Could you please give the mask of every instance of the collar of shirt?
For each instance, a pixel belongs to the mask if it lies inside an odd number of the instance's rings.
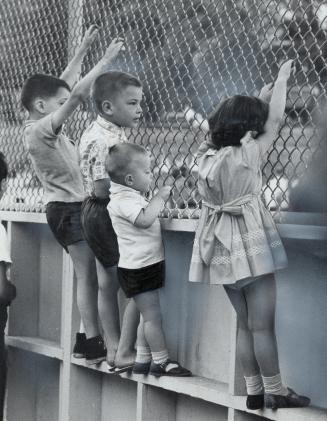
[[[119,194],[134,195],[143,197],[143,195],[138,191],[134,189],[124,185],[116,183],[112,181],[111,180],[110,187],[110,191],[111,195]]]
[[[112,132],[114,134],[122,140],[124,140],[126,139],[126,135],[124,129],[124,128],[118,126],[113,123],[108,121],[102,117],[101,116],[97,116],[96,123],[101,127],[108,131]]]

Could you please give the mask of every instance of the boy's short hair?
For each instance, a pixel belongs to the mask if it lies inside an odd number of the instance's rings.
[[[125,177],[131,169],[132,164],[136,161],[134,160],[141,155],[147,155],[148,153],[146,149],[143,146],[131,143],[118,143],[110,148],[106,160],[105,166],[110,178],[112,181],[120,184],[124,183]]]
[[[223,101],[208,118],[212,144],[219,149],[226,146],[241,146],[240,141],[248,131],[255,131],[255,138],[264,132],[264,126],[268,118],[269,106],[267,103],[256,97],[240,95],[236,95]]]
[[[62,79],[58,78],[54,76],[42,74],[34,74],[26,80],[23,86],[21,94],[21,100],[22,104],[27,111],[31,111],[33,102],[37,98],[48,98],[54,96],[58,92],[59,88],[66,88],[70,93],[71,89],[70,86]]]
[[[130,86],[142,87],[142,84],[138,78],[130,74],[124,72],[118,71],[109,71],[99,76],[95,81],[92,88],[92,97],[96,107],[98,113],[102,113],[102,102],[106,100],[111,100],[115,98],[120,92]]]
[[[1,151],[0,153],[0,186],[1,188],[1,184],[2,180],[6,179],[8,175],[8,166],[4,155]]]

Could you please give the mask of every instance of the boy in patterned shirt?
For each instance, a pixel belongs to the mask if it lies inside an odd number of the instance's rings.
[[[140,104],[142,99],[142,86],[140,81],[132,75],[118,71],[112,71],[103,74],[97,78],[93,85],[92,96],[98,115],[96,120],[88,127],[82,136],[79,149],[80,153],[80,163],[84,186],[87,197],[83,202],[81,218],[83,231],[88,244],[95,254],[99,287],[99,313],[104,331],[107,350],[107,362],[109,371],[119,373],[129,370],[133,365],[135,353],[134,347],[139,314],[132,300],[124,303],[126,307],[122,321],[121,336],[119,330],[117,296],[118,285],[116,271],[119,255],[117,239],[107,209],[110,183],[108,174],[105,167],[105,159],[111,146],[123,142],[127,142],[124,128],[132,128],[138,125],[142,112]],[[126,300],[120,290],[119,301]]]

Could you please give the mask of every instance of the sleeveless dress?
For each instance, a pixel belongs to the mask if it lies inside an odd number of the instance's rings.
[[[190,282],[202,282],[212,284],[238,284],[247,279],[251,282],[254,277],[274,272],[287,266],[287,257],[279,235],[272,217],[261,200],[262,178],[261,166],[263,162],[263,158],[257,142],[248,134],[242,139],[240,147],[224,147],[219,150],[215,149],[208,143],[204,142],[199,149],[198,154],[199,172],[198,187],[202,200],[201,214],[195,236],[189,278]]]

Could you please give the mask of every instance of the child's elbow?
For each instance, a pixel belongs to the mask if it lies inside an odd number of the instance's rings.
[[[76,85],[73,89],[70,96],[71,101],[75,101],[79,103],[84,101],[85,97],[84,93],[80,86],[78,85]]]
[[[137,221],[133,224],[138,228],[145,229],[150,227],[152,224],[145,220],[139,220],[141,221]]]

